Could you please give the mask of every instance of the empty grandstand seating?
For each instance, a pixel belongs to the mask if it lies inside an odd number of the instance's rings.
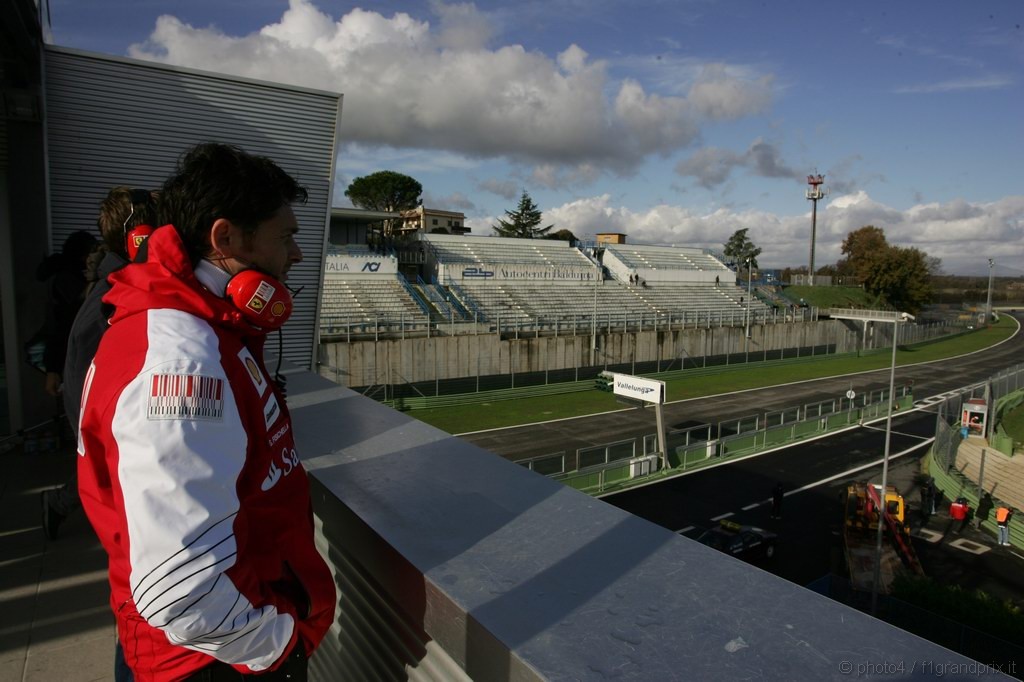
[[[443,235],[428,235],[425,240],[430,244],[439,261],[450,264],[463,263],[496,263],[588,267],[594,267],[593,262],[577,249],[572,247],[568,242],[559,240],[494,238],[479,238],[445,239]]]
[[[745,291],[737,286],[664,283],[645,287],[628,286],[613,280],[605,280],[597,284],[572,282],[523,282],[509,281],[478,283],[464,282],[460,288],[486,319],[506,323],[534,321],[538,318],[568,318],[593,315],[596,306],[599,319],[657,315],[681,318],[689,314],[693,320],[731,318],[746,311]],[[761,301],[753,299],[750,308],[755,317],[763,317],[769,309]]]
[[[655,270],[663,269],[702,270],[722,271],[723,274],[732,272],[717,259],[701,250],[689,248],[655,247],[632,247],[624,245],[611,245],[605,250],[631,268],[647,268]]]
[[[321,320],[324,333],[352,332],[352,326],[402,323],[403,328],[442,321],[485,322],[493,327],[551,328],[571,320],[587,324],[592,317],[625,327],[644,326],[654,320],[680,321],[684,323],[742,324],[749,306],[752,320],[767,319],[771,309],[755,297],[748,303],[745,289],[734,285],[734,275],[720,260],[700,249],[617,245],[607,247],[604,256],[608,269],[565,241],[423,235],[429,270],[424,277],[436,277],[439,284],[421,284],[416,299],[400,275],[326,276]],[[363,247],[348,247],[339,252],[355,258],[374,255]],[[644,273],[643,284],[633,283],[633,273]]]
[[[321,318],[321,329],[326,333],[342,331],[353,324],[404,321],[408,323],[428,322],[428,317],[403,284],[396,276],[378,276],[380,277],[325,278]]]

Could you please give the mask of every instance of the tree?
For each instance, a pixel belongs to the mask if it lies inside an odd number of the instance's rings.
[[[857,277],[867,292],[884,298],[886,302],[900,310],[916,314],[924,304],[933,300],[933,290],[931,278],[941,266],[941,261],[916,248],[892,246],[887,242],[883,229],[869,225],[848,234],[842,245],[842,253],[847,257],[837,263],[837,272]]]
[[[883,229],[869,225],[849,233],[842,244],[841,253],[847,257],[836,264],[838,274],[857,277],[861,282],[866,281],[878,261],[889,248]]]
[[[931,301],[933,296],[933,290],[928,265],[928,256],[919,249],[889,246],[874,262],[874,267],[864,281],[865,290],[884,296],[888,303],[899,310],[917,314],[923,305]]]
[[[546,239],[567,241],[571,244],[575,244],[578,241],[574,234],[568,229],[562,229],[555,232],[544,235]]]
[[[508,219],[498,219],[498,225],[491,226],[500,237],[537,238],[542,236],[552,229],[553,224],[542,228],[538,227],[542,221],[542,213],[537,207],[526,191],[523,190],[517,209],[513,211],[505,210]]]
[[[745,228],[736,231],[724,245],[723,254],[736,265],[738,271],[741,265],[745,266],[748,258],[750,259],[750,268],[754,269],[758,268],[757,257],[762,251],[762,249],[754,245],[747,235],[749,228]]]
[[[398,212],[415,208],[421,203],[422,185],[412,177],[396,172],[386,170],[376,172],[369,175],[355,178],[346,189],[345,194],[356,207],[377,211]],[[396,221],[389,220],[385,222],[385,232],[392,232]]]

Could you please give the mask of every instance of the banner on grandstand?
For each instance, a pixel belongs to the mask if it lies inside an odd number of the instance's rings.
[[[665,403],[665,382],[647,379],[635,376],[615,373],[613,383],[613,393],[622,396],[650,403],[661,404]]]
[[[390,257],[373,254],[364,256],[342,255],[335,255],[329,254],[326,259],[325,268],[325,274],[363,275],[374,274],[394,274],[398,273],[397,259]]]
[[[490,264],[477,264],[472,266],[448,266],[455,275],[464,280],[487,281],[502,280],[539,281],[568,281],[591,282],[595,281],[596,275],[596,268],[566,266],[556,266],[513,264],[494,265]]]

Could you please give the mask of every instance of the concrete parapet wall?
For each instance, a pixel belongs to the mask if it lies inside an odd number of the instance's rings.
[[[322,373],[345,387],[417,382],[480,376],[561,370],[591,366],[591,336],[521,336],[517,339],[488,334],[321,343]],[[835,345],[838,353],[857,351],[858,336],[836,321],[751,326],[750,342],[744,338],[744,327],[719,327],[631,332],[609,332],[598,327],[596,364],[609,365],[661,361],[667,365],[669,361],[715,355],[749,352],[752,360],[759,360],[759,354],[786,348]]]
[[[982,487],[996,498],[1004,501],[1016,508],[1024,508],[1024,457],[1010,457],[987,445],[985,440],[979,437],[970,437],[962,442],[958,448],[955,467],[968,479],[977,482],[981,473],[982,450],[984,450],[984,473]]]
[[[875,661],[931,661],[934,665],[967,667],[971,660],[613,507],[306,372],[289,373],[288,404],[294,419],[296,442],[311,477],[319,543],[340,587],[335,621],[310,662],[311,681],[344,679],[487,680],[496,682],[556,680],[730,680],[749,677],[792,680],[842,679],[859,664]]]

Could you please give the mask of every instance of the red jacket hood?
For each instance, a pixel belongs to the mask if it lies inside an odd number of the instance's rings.
[[[132,263],[111,274],[108,279],[113,288],[102,298],[103,302],[115,306],[115,311],[110,320],[111,324],[136,314],[153,309],[172,309],[186,312],[206,320],[215,326],[230,328],[245,336],[265,336],[266,332],[247,323],[232,302],[206,290],[195,276],[193,267],[177,230],[171,225],[166,225],[154,231],[145,241],[146,258],[144,262]]]

